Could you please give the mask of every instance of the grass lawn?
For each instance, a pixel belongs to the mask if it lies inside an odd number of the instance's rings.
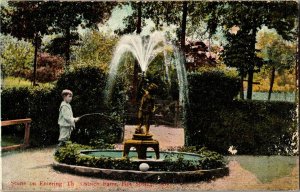
[[[297,159],[298,161],[298,156],[248,156],[244,156],[240,155],[242,156],[229,157],[230,160],[234,159],[239,162],[242,168],[246,169],[247,170],[256,175],[257,179],[258,179],[263,183],[271,182],[272,180],[283,177],[288,176],[296,165]]]
[[[9,76],[10,77],[5,77],[2,83],[2,86],[4,86],[4,88],[8,88],[21,87],[30,87],[32,86],[32,82],[26,79],[17,77],[13,77]],[[54,86],[53,83],[42,83],[36,82],[38,83],[40,87],[52,87]]]
[[[15,137],[17,136],[7,135],[2,135],[1,138],[1,146],[3,147],[8,146],[15,145],[23,143],[23,138]]]

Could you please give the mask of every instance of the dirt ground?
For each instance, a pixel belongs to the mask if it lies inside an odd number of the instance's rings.
[[[117,191],[143,191],[147,190],[152,191],[177,190],[264,190],[295,190],[299,189],[299,161],[289,175],[272,181],[268,183],[261,183],[254,174],[242,168],[238,162],[234,160],[229,162],[230,175],[225,177],[206,182],[189,183],[183,184],[178,183],[170,184],[158,184],[108,180],[74,175],[66,173],[59,172],[52,169],[54,147],[40,149],[30,149],[20,152],[10,152],[2,155],[2,187],[4,191],[22,191],[26,190],[43,191],[49,190],[56,191]],[[165,148],[183,145],[184,141],[183,137],[184,129],[163,127],[151,127],[151,131],[155,136],[153,137],[160,141],[160,147]],[[135,127],[126,127],[126,133],[125,138],[130,138]],[[122,147],[120,144],[118,147]]]

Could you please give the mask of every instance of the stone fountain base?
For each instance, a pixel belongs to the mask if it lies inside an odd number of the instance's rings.
[[[184,171],[180,172],[166,171],[149,171],[145,172],[134,170],[126,170],[106,169],[90,167],[82,166],[71,165],[55,162],[52,165],[54,169],[63,172],[71,173],[84,176],[95,177],[99,178],[119,180],[123,181],[126,180],[130,181],[149,182],[162,183],[160,182],[167,183],[179,183],[190,182],[205,181],[229,175],[229,169],[228,167],[206,170]]]
[[[138,154],[138,159],[147,159],[147,148],[149,148],[149,147],[154,149],[156,155],[156,159],[159,159],[160,155],[159,154],[159,143],[158,141],[153,139],[152,136],[154,135],[147,134],[149,135],[141,134],[133,134],[133,138],[125,141],[124,144],[123,157],[127,157],[130,151],[130,148],[133,147],[135,148]]]

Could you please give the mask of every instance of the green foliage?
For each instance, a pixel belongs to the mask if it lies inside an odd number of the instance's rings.
[[[102,139],[96,138],[97,139],[93,139],[90,141],[90,145],[94,147],[94,148],[101,149],[114,149],[114,144],[109,144]]]
[[[115,101],[111,107],[104,105],[103,93],[103,89],[105,85],[105,74],[99,69],[88,67],[90,68],[84,68],[65,74],[58,80],[57,84],[54,88],[44,87],[31,87],[5,88],[1,94],[2,103],[1,110],[2,114],[1,119],[3,120],[22,119],[27,117],[32,119],[30,141],[33,146],[42,146],[56,143],[59,135],[59,127],[57,123],[59,106],[62,100],[60,94],[63,89],[70,89],[74,92],[74,97],[71,104],[73,109],[74,116],[79,116],[88,113],[92,113],[99,112],[105,114],[101,116],[87,116],[83,118],[76,124],[76,128],[72,133],[72,140],[76,141],[83,144],[92,144],[98,146],[104,143],[114,143],[119,141],[123,133],[122,128],[123,116],[119,115],[123,112],[120,99]],[[119,98],[117,95],[119,92],[114,93],[114,98]]]
[[[139,170],[139,166],[140,162],[131,161],[127,158],[123,158],[115,159],[108,157],[96,157],[80,154],[80,150],[88,149],[92,147],[90,147],[77,144],[73,144],[68,142],[66,146],[59,149],[55,155],[55,159],[59,162],[69,164],[86,166],[102,168],[108,169]],[[212,152],[205,149],[200,149],[202,150],[197,151],[201,156],[200,160],[185,160],[181,154],[172,154],[168,155],[162,163],[153,163],[149,162],[150,169],[157,171],[190,171],[202,169],[211,169],[224,167],[226,165],[223,157],[215,152]],[[175,158],[172,156],[176,156],[175,160],[171,160]]]
[[[38,2],[30,1],[32,2],[16,1],[9,1],[7,6],[3,6],[1,3],[1,32],[5,34],[9,34],[20,39],[22,38],[29,39],[33,39],[38,32],[42,35],[48,33],[48,28],[50,24],[50,17],[47,16],[47,11],[43,7],[47,2],[42,1]]]
[[[43,87],[21,87],[19,88],[10,88],[4,89],[1,94],[2,100],[2,104],[1,108],[2,114],[1,119],[4,120],[31,118],[32,119],[31,128],[30,141],[33,146],[39,146],[52,144],[57,141],[58,133],[57,124],[57,120],[58,116],[57,111],[58,104],[53,95],[51,88]]]
[[[258,56],[262,58],[267,64],[269,68],[273,67],[277,70],[289,69],[290,68],[294,66],[295,66],[296,62],[296,42],[289,42],[284,40],[276,31],[263,27],[261,31],[258,32],[258,34],[256,46],[259,51]]]
[[[67,64],[70,59],[70,48],[71,44],[75,44],[77,40],[78,35],[77,28],[79,25],[83,28],[89,27],[94,29],[97,28],[97,24],[102,23],[109,18],[112,9],[115,5],[115,2],[62,2],[50,1],[45,4],[44,8],[48,14],[49,19],[50,18],[53,29],[57,33],[62,33],[62,37],[58,37],[57,41],[51,41],[54,43],[61,42],[62,46],[60,46],[60,55],[63,50]]]
[[[157,30],[162,30],[162,27],[165,22],[168,25],[174,24],[179,26],[181,23],[181,14],[177,14],[182,11],[182,2],[172,2],[162,1],[160,2],[147,2],[141,3],[141,13],[142,11],[141,20],[142,26],[146,26],[146,19],[150,19],[154,22],[156,31]],[[125,28],[116,30],[115,33],[120,34],[118,35],[134,33],[133,32],[137,29],[137,24],[136,19],[138,16],[139,3],[132,2],[128,2],[124,3],[127,4],[132,8],[133,13],[122,20],[125,25]]]
[[[63,32],[66,36],[65,31],[69,29],[74,30],[80,25],[84,28],[87,27],[91,27],[96,28],[97,24],[103,22],[109,18],[112,9],[116,4],[113,2],[63,2],[49,1],[51,2],[46,2],[43,8],[47,12],[50,19],[56,32]]]
[[[105,35],[93,30],[84,33],[81,37],[81,41],[80,46],[75,47],[74,54],[76,57],[75,61],[73,61],[72,65],[75,66],[96,66],[106,71],[108,70],[109,63],[110,63],[112,58],[115,46],[117,42],[117,38],[116,37],[112,37]]]
[[[33,65],[33,49],[34,51],[33,45],[29,42],[22,39],[23,40],[18,40],[9,35],[0,35],[1,46],[0,49],[1,50],[0,59],[2,72],[4,73],[4,77],[7,76],[11,75],[18,76],[22,75],[27,72],[31,72],[31,69]]]
[[[293,148],[292,143],[296,141],[293,140],[293,133],[296,132],[296,107],[294,103],[284,102],[272,102],[250,101],[234,101],[230,107],[224,108],[220,113],[220,115],[222,122],[219,127],[225,127],[219,131],[222,132],[227,131],[229,145],[236,146],[238,151],[242,154],[278,155],[276,154],[289,155],[293,154]]]
[[[230,87],[223,86],[218,87],[218,92],[225,91],[224,94],[215,94],[214,84],[223,84],[226,80],[218,81],[212,81],[212,79],[206,78],[206,84],[200,81],[200,75],[189,76],[190,90],[190,107],[185,114],[187,141],[189,146],[204,146],[210,149],[221,153],[226,154],[230,145],[236,146],[239,154],[257,154],[261,155],[282,154],[292,154],[293,148],[291,144],[293,143],[292,135],[296,131],[295,122],[295,104],[286,102],[274,102],[248,101],[233,101],[234,91],[236,88],[229,91]],[[226,95],[226,91],[231,92]],[[217,95],[221,98],[216,99]],[[198,76],[198,80],[194,80]]]
[[[236,77],[232,76],[226,76],[223,72],[215,71],[208,71],[210,72],[196,73],[188,73],[189,94],[190,98],[189,98],[191,103],[197,103],[201,102],[203,103],[207,103],[206,106],[210,105],[218,105],[221,103],[227,103],[231,101],[238,94],[239,88],[239,81]]]
[[[109,18],[112,9],[115,5],[115,2],[64,2],[52,1],[28,2],[17,1],[13,2],[8,2],[8,6],[1,6],[1,28],[3,33],[12,35],[19,38],[34,39],[34,40],[38,49],[39,39],[43,34],[60,33],[64,36],[58,39],[61,43],[62,46],[59,46],[61,52],[65,53],[67,63],[69,63],[70,57],[70,46],[75,42],[78,35],[77,28],[79,25],[83,28],[88,27],[96,28],[98,24]]]
[[[23,40],[18,40],[9,35],[5,36],[6,35],[0,35],[0,39],[3,43],[0,48],[1,52],[0,56],[0,60],[2,64],[2,71],[4,74],[4,78],[8,76],[22,77],[28,79],[32,79],[33,73],[34,48],[30,42]],[[57,80],[59,76],[63,71],[63,67],[64,61],[62,57],[50,55],[47,53],[38,53],[37,58],[37,80],[43,83]]]
[[[17,145],[23,143],[23,138],[18,137],[14,135],[4,135],[3,132],[4,131],[2,128],[1,139],[1,147],[9,146],[13,145]]]
[[[260,69],[263,63],[261,59],[257,57],[255,52],[256,34],[249,35],[249,31],[247,30],[252,30],[250,29],[243,31],[238,31],[237,34],[231,34],[228,32],[227,36],[228,44],[224,47],[224,51],[222,54],[223,59],[225,64],[228,66],[232,67],[236,67],[240,73],[241,74],[245,75],[248,71],[251,71]]]
[[[174,100],[178,99],[178,88],[177,75],[175,69],[171,67],[169,70],[169,75],[171,85],[169,84],[166,76],[164,67],[165,63],[164,64],[165,61],[162,54],[159,54],[151,63],[149,66],[146,76],[148,82],[155,83],[160,88],[155,91],[155,95],[156,99],[162,100],[166,100],[171,98],[169,97],[176,95],[174,99]],[[141,94],[143,94],[143,91],[141,91]],[[143,96],[141,95],[140,99]],[[172,93],[175,92],[177,93]]]
[[[62,163],[71,164],[75,164],[76,162],[76,158],[79,154],[80,150],[91,149],[93,149],[93,147],[85,145],[77,144],[78,143],[67,142],[65,147],[62,147],[58,149],[58,153],[55,154],[55,160]]]
[[[247,98],[251,99],[252,94],[253,74],[259,71],[263,64],[262,59],[256,56],[257,51],[255,46],[257,33],[259,28],[264,25],[269,28],[273,28],[286,40],[296,40],[295,30],[294,30],[296,23],[295,21],[297,17],[297,3],[293,2],[271,2],[269,3],[256,1],[252,2],[225,2],[216,7],[218,13],[218,17],[213,17],[208,21],[212,21],[208,24],[208,29],[212,27],[216,30],[217,26],[222,26],[225,32],[228,43],[224,48],[224,51],[222,55],[225,64],[229,66],[237,67],[241,76],[244,77],[248,74],[248,85]],[[239,29],[235,34],[230,30],[234,27]]]
[[[31,82],[28,80],[23,78],[17,77],[7,76],[9,77],[5,77],[2,82],[1,87],[4,88],[12,88],[16,87],[14,88],[23,87],[28,87],[32,86],[32,82]]]
[[[190,104],[187,109],[184,115],[184,119],[186,127],[186,140],[188,145],[196,145],[205,146],[205,139],[202,139],[207,137],[209,132],[212,135],[216,133],[211,129],[213,123],[219,121],[219,117],[218,112],[220,108],[220,105],[229,104],[238,93],[239,87],[239,83],[237,78],[231,77],[225,75],[221,72],[205,72],[203,73],[192,73],[188,74],[189,96],[189,100]]]
[[[29,88],[25,87],[21,87],[19,88],[12,88],[4,89],[1,94],[1,112],[2,112],[1,116],[1,120],[19,119],[23,119],[27,117],[28,117],[29,103],[29,97],[30,95]]]
[[[195,153],[200,155],[202,157],[201,160],[200,159],[203,169],[210,169],[220,167],[224,167],[226,164],[226,162],[223,156],[217,152],[208,150],[206,147],[202,147],[200,148],[197,146],[184,146],[180,148],[179,147],[178,151],[183,152]]]
[[[26,87],[30,87],[32,86],[32,82],[23,78],[18,77],[14,77],[10,76],[8,77],[4,77],[6,78],[3,80],[1,85],[3,89],[9,88],[15,88]],[[52,88],[54,87],[54,84],[52,83],[39,83],[39,87]]]

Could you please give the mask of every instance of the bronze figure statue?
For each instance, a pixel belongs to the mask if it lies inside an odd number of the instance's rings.
[[[143,134],[147,135],[149,134],[150,124],[150,120],[152,116],[156,109],[155,105],[154,104],[154,100],[153,95],[155,91],[158,87],[155,83],[151,83],[145,90],[144,88],[144,93],[141,100],[139,108],[138,115],[139,124],[135,131],[136,134]],[[145,125],[145,133],[142,129],[142,126]]]

